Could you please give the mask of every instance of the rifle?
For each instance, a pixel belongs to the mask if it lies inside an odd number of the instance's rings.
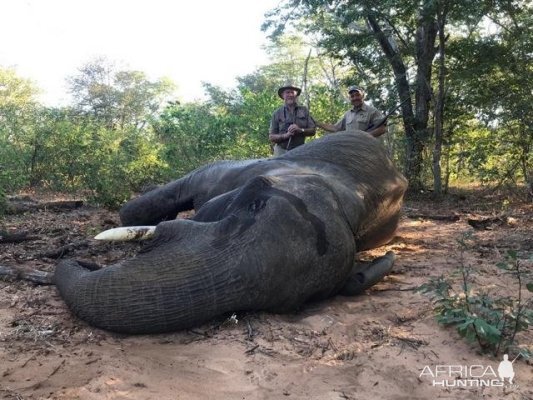
[[[377,124],[370,124],[365,130],[365,132],[369,132],[370,130],[378,128],[384,124],[391,115],[405,103],[409,100],[411,99],[409,98],[407,98],[393,109]]]

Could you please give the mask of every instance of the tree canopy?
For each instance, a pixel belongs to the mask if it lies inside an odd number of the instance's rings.
[[[424,0],[416,3],[399,0],[380,2],[361,1],[285,0],[266,17],[264,28],[272,37],[267,49],[271,62],[238,78],[235,88],[224,89],[211,82],[204,83],[205,101],[181,102],[175,95],[176,85],[166,78],[150,79],[144,72],[120,68],[107,59],[95,59],[83,65],[67,79],[73,102],[66,107],[47,107],[38,101],[39,90],[33,82],[20,76],[12,68],[0,68],[0,194],[36,186],[65,191],[83,191],[100,204],[117,205],[145,186],[177,177],[203,164],[221,159],[239,159],[271,156],[267,130],[272,113],[281,103],[276,89],[288,82],[301,86],[303,91],[299,101],[308,106],[315,120],[334,123],[351,106],[346,98],[346,86],[353,84],[364,86],[369,102],[385,113],[401,103],[399,116],[391,116],[385,143],[393,160],[403,167],[413,189],[432,189],[438,194],[446,191],[453,182],[472,181],[493,185],[528,183],[533,186],[531,149],[533,140],[531,125],[532,27],[531,8],[525,1],[464,1]]]
[[[435,135],[435,129],[439,127],[449,135],[455,130],[456,116],[443,104],[460,103],[453,106],[455,111],[462,110],[488,128],[497,120],[509,124],[512,117],[529,115],[531,92],[527,84],[531,71],[531,8],[523,1],[469,1],[425,0],[418,2],[395,0],[380,2],[360,1],[286,0],[268,15],[264,27],[274,38],[292,27],[316,38],[317,45],[327,53],[348,65],[351,71],[348,81],[366,87],[372,98],[380,98],[384,104],[402,103],[402,115],[404,135],[404,170],[414,188],[424,187],[424,151],[442,138]],[[531,125],[523,123],[520,135],[530,146],[531,136],[523,128]],[[438,112],[438,91],[440,81],[442,94],[442,112]],[[505,88],[516,88],[517,96],[510,90],[501,91]],[[502,93],[494,102],[493,93]]]

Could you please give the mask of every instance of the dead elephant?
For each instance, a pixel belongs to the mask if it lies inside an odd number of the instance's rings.
[[[155,189],[127,203],[119,212],[124,225],[157,225],[154,236],[135,258],[92,272],[74,261],[62,261],[56,268],[54,280],[64,300],[76,315],[90,324],[107,330],[129,333],[152,333],[174,331],[198,325],[224,313],[244,310],[293,311],[307,301],[327,298],[338,293],[355,294],[369,287],[389,272],[393,258],[389,255],[369,266],[353,265],[356,252],[385,244],[392,238],[397,227],[402,200],[407,186],[406,180],[396,169],[377,140],[362,132],[330,135],[300,147],[278,158],[244,161],[223,161],[197,169],[182,178]],[[194,208],[197,212],[191,220],[174,219],[178,212]]]

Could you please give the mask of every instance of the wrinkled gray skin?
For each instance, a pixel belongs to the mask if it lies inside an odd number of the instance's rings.
[[[92,325],[112,331],[131,333],[151,333],[173,331],[198,325],[224,313],[247,310],[292,311],[307,301],[327,298],[338,293],[357,294],[382,278],[392,267],[392,255],[388,254],[370,266],[354,265],[355,252],[383,245],[392,238],[397,226],[402,199],[407,186],[405,178],[396,170],[378,141],[369,135],[340,133],[313,141],[277,158],[236,162],[230,161],[216,163],[196,170],[182,178],[153,190],[127,203],[119,212],[124,225],[158,225],[154,237],[135,258],[95,271],[90,271],[73,261],[64,261],[57,266],[54,279],[63,298],[75,314]],[[194,208],[197,212],[192,220],[174,219],[178,212]]]

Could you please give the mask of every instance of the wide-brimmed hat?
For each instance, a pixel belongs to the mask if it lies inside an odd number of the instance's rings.
[[[301,93],[301,89],[290,84],[283,86],[278,89],[278,96],[281,98],[283,98],[282,93],[287,89],[291,89],[295,91],[296,91],[296,95],[299,96]]]

